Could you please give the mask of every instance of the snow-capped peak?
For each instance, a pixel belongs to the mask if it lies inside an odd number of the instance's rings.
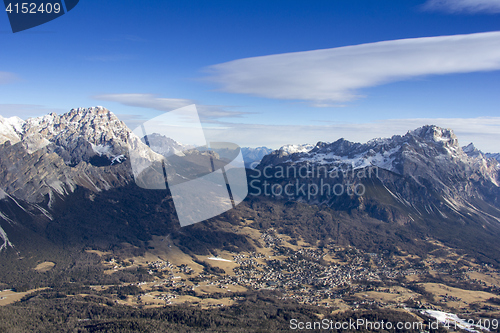
[[[279,149],[280,152],[288,154],[302,153],[306,153],[312,150],[315,146],[311,144],[301,144],[299,145],[289,144],[281,147]]]
[[[26,122],[22,119],[16,116],[13,116],[9,118],[3,118],[6,124],[11,125],[17,133],[22,132],[22,127],[24,124]]]
[[[24,121],[18,117],[14,116],[9,118],[4,118],[0,116],[0,143],[4,143],[5,141],[9,141],[13,144],[20,141],[20,133],[22,133],[22,128]]]
[[[29,118],[23,125],[23,131],[21,135],[21,139],[34,135],[38,133],[51,142],[59,147],[59,153],[67,163],[76,164],[80,162],[84,156],[89,157],[94,154],[107,157],[110,161],[117,156],[124,154],[131,132],[126,125],[117,118],[112,112],[101,106],[86,108],[75,108],[66,113],[59,115],[52,113],[41,117],[33,118]],[[84,148],[84,141],[87,142],[88,149]]]
[[[475,147],[473,143],[470,143],[466,146],[462,147],[462,149],[466,154],[471,153],[477,151],[477,148]]]
[[[475,147],[473,143],[470,143],[469,145],[462,147],[463,152],[468,156],[472,158],[484,158],[484,156],[482,152]]]
[[[448,145],[458,145],[458,139],[455,135],[451,129],[446,129],[439,127],[435,125],[426,125],[413,131],[409,131],[408,134],[419,137],[426,140],[431,140],[435,142],[445,142],[450,144]]]

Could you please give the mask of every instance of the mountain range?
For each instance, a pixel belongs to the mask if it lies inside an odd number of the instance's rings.
[[[351,220],[364,236],[382,237],[385,227],[422,239],[433,237],[451,245],[469,250],[500,263],[496,239],[500,234],[500,165],[498,155],[484,154],[471,145],[461,148],[453,131],[430,125],[384,139],[375,139],[365,143],[355,143],[340,139],[332,143],[319,142],[315,145],[288,145],[274,151],[264,147],[242,150],[248,162],[261,161],[248,175],[251,193],[239,207],[213,220],[237,219],[251,211],[263,215],[266,204],[285,212],[292,202],[320,207],[345,214],[344,220]],[[199,248],[201,240],[192,237],[201,226],[193,226],[189,235],[178,224],[169,191],[144,190],[136,186],[131,166],[129,150],[132,145],[153,161],[159,156],[111,112],[101,106],[86,109],[80,108],[61,115],[52,114],[24,121],[18,118],[0,118],[0,247],[3,254],[9,251],[18,253],[48,246],[117,246],[124,241],[140,248],[153,236],[178,232],[186,248]],[[162,147],[166,155],[190,148],[165,137],[152,135],[149,145]],[[265,192],[273,186],[283,188],[288,184],[313,190],[288,193]],[[358,223],[366,219],[382,223],[375,230]],[[226,237],[242,244],[249,242],[234,234],[226,233]],[[282,173],[301,168],[307,172],[301,175]],[[339,237],[339,230],[330,230],[332,240]],[[363,194],[348,192],[349,188],[363,189]],[[290,230],[304,228],[297,220]],[[347,234],[354,235],[345,222],[342,226]],[[335,187],[343,186],[344,192],[332,192]]]
[[[398,135],[385,139],[375,139],[363,144],[340,139],[332,143],[319,142],[311,151],[291,154],[278,150],[264,157],[257,169],[253,187],[257,188],[267,182],[268,196],[281,201],[295,201],[322,206],[355,214],[367,215],[375,219],[394,225],[404,226],[405,233],[436,238],[452,246],[456,246],[498,257],[499,248],[495,240],[500,234],[500,164],[497,160],[482,153],[471,144],[462,148],[452,130],[430,125],[413,130],[402,136]],[[363,195],[341,190],[349,187],[363,189]],[[289,185],[289,191],[268,191],[272,188],[282,189]],[[302,192],[290,190],[304,185]],[[293,172],[301,169],[305,172],[296,176]],[[264,189],[254,189],[255,193],[264,193]]]

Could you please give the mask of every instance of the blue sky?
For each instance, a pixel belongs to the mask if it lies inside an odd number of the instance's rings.
[[[243,146],[267,146],[275,148],[286,143],[314,143],[318,141],[333,141],[341,137],[356,141],[399,134],[426,124],[435,124],[454,129],[462,145],[473,141],[483,151],[500,151],[500,0],[376,0],[370,1],[334,0],[296,1],[292,0],[242,1],[174,1],[82,0],[71,12],[41,26],[12,34],[6,13],[0,16],[0,114],[5,117],[16,115],[25,118],[52,112],[63,113],[72,108],[102,105],[114,112],[132,128],[142,121],[184,105],[196,103],[209,139],[231,141]]]

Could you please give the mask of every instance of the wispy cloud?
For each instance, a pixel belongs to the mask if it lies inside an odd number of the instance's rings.
[[[441,11],[451,13],[500,13],[500,0],[429,0],[421,7],[425,10],[432,11]]]
[[[194,100],[188,99],[164,98],[159,97],[153,94],[103,94],[101,95],[93,96],[93,98],[99,100],[116,102],[124,105],[144,108],[167,112],[192,104],[196,104],[201,119],[205,121],[228,117],[239,117],[250,113],[225,110],[223,106],[203,105]]]
[[[248,146],[252,147],[265,146],[272,148],[277,148],[286,144],[295,144],[310,143],[314,144],[319,141],[332,142],[342,138],[356,142],[365,142],[374,138],[387,137],[406,134],[408,130],[412,130],[425,125],[435,125],[454,130],[462,146],[472,142],[480,149],[486,152],[499,152],[500,132],[500,117],[480,117],[476,118],[426,118],[404,119],[391,119],[365,123],[334,123],[323,125],[274,125],[227,123],[224,128],[204,128],[208,141],[227,141],[236,143],[242,146]]]
[[[0,70],[0,84],[7,84],[15,82],[20,80],[20,79],[16,74],[9,72],[1,72]]]
[[[222,91],[260,96],[269,98],[310,101],[312,105],[324,106],[329,104],[349,101],[360,97],[358,90],[391,82],[404,80],[420,76],[500,70],[500,31],[487,33],[406,39],[387,41],[335,48],[273,55],[241,59],[211,66],[207,68],[209,75],[206,79],[220,85]]]
[[[0,104],[0,115],[6,118],[8,117],[17,116],[22,119],[26,119],[30,117],[35,117],[42,116],[48,114],[52,112],[59,113],[63,113],[69,111],[64,109],[52,108],[46,107],[42,105],[22,104]]]

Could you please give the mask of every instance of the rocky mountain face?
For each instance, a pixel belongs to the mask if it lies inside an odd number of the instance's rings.
[[[479,181],[486,186],[493,186],[498,188],[500,180],[500,163],[493,158],[487,156],[478,150],[471,143],[468,147],[461,148],[458,143],[458,139],[452,131],[434,126],[425,126],[401,136],[396,135],[389,139],[374,139],[365,144],[355,143],[340,139],[332,143],[318,142],[314,148],[306,152],[288,153],[280,149],[264,157],[260,167],[281,165],[298,167],[305,166],[312,169],[321,167],[321,171],[329,175],[339,174],[348,175],[348,171],[355,171],[370,168],[374,171],[383,171],[385,175],[391,174],[412,179],[414,183],[422,185],[428,181],[430,187],[447,195],[462,193],[472,194],[471,189],[464,187],[463,182],[472,181]],[[407,199],[411,199],[414,193],[406,193]],[[319,175],[309,178],[321,178]]]
[[[166,199],[170,195],[168,188],[158,191],[143,189],[135,184],[149,178],[165,186],[164,167],[170,183],[181,182],[213,171],[206,165],[220,167],[222,156],[205,148],[196,149],[155,133],[142,138],[137,136],[110,111],[102,107],[73,109],[62,115],[52,114],[24,121],[16,117],[0,119],[0,207],[0,245],[2,249],[25,242],[27,233],[33,237],[58,238],[56,242],[66,242],[69,238],[79,243],[83,240],[103,242],[127,238],[132,244],[139,234],[162,233],[178,226],[171,200]],[[106,222],[100,220],[105,210],[115,212],[106,218]],[[122,201],[132,200],[123,208]],[[75,205],[68,210],[70,203]],[[163,157],[168,157],[163,164]],[[136,216],[143,216],[139,221]],[[131,161],[136,163],[134,169]]]
[[[88,109],[78,108],[62,115],[52,114],[24,121],[16,117],[6,119],[0,117],[0,179],[1,199],[6,206],[2,213],[0,221],[0,235],[4,241],[3,247],[12,245],[5,230],[15,225],[21,226],[28,220],[46,224],[53,220],[57,213],[54,208],[58,202],[71,195],[79,188],[95,193],[123,187],[134,182],[128,158],[128,146],[132,144],[147,153],[149,149],[114,114],[102,107],[93,107]]]
[[[8,140],[13,144],[21,141],[26,150],[31,153],[52,143],[54,151],[63,158],[66,165],[76,165],[82,161],[89,162],[93,156],[103,156],[111,160],[118,159],[126,152],[124,148],[130,135],[130,130],[112,113],[102,107],[93,107],[86,109],[82,108],[74,109],[60,116],[54,113],[42,117],[32,118],[24,121],[16,117],[5,119],[0,119],[0,131],[3,135],[0,144]]]
[[[3,134],[0,149],[0,187],[7,193],[19,199],[34,203],[41,203],[48,195],[49,205],[56,195],[65,195],[74,191],[79,186],[96,191],[102,191],[128,183],[132,179],[125,165],[120,165],[126,160],[127,146],[131,134],[129,129],[112,113],[101,107],[85,109],[74,109],[62,115],[50,114],[46,116],[23,121],[17,118],[0,119]]]

